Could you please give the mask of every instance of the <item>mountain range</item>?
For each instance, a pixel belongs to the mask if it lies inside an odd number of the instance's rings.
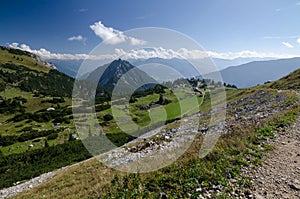
[[[263,84],[268,81],[274,81],[292,72],[300,67],[300,58],[291,58],[287,59],[283,59],[264,61],[256,61],[244,64],[237,66],[229,67],[220,71],[222,77],[224,82],[228,83],[233,84],[240,88],[244,88],[254,86],[258,84]]]
[[[207,172],[195,181],[194,188],[199,186],[198,179],[201,185],[209,186],[210,182],[219,182],[220,176],[225,175],[221,180],[229,184],[237,173],[236,168],[240,168],[258,161],[257,157],[261,157],[264,139],[274,139],[272,131],[287,126],[291,119],[299,112],[299,108],[295,108],[296,97],[295,92],[286,89],[299,90],[300,68],[294,72],[278,80],[261,86],[248,89],[226,89],[226,94],[231,101],[228,106],[229,110],[225,126],[228,137],[222,137],[222,143],[215,152],[210,154],[206,160],[210,164],[202,164],[202,159],[198,161],[199,153],[193,153],[194,148],[189,149],[188,154],[183,156],[178,163],[173,164],[169,169],[162,169],[145,177],[140,178],[139,174],[135,177],[131,175],[119,178],[123,173],[118,174],[116,171],[91,162],[86,162],[75,169],[74,174],[74,167],[64,170],[50,181],[43,185],[46,189],[42,194],[39,188],[25,194],[32,194],[25,198],[34,198],[36,194],[54,198],[73,196],[74,190],[78,190],[75,197],[83,198],[88,194],[97,198],[101,194],[90,188],[91,183],[97,185],[102,195],[106,194],[103,186],[107,186],[108,193],[113,190],[118,194],[124,189],[127,193],[128,184],[133,195],[140,192],[132,189],[140,186],[133,183],[140,182],[144,185],[150,185],[152,193],[165,193],[180,192],[179,198],[186,193],[186,189],[181,187],[190,187],[190,181],[186,182],[186,186],[182,186],[182,179],[194,179],[199,170]],[[74,113],[72,112],[71,97],[74,79],[57,70],[52,64],[44,61],[35,55],[27,52],[4,47],[0,47],[0,126],[0,188],[8,187],[46,172],[50,172],[73,163],[85,160],[91,156],[80,140],[72,138],[78,132],[74,125]],[[171,99],[169,104],[164,105],[166,111],[170,116],[171,123],[166,127],[167,130],[140,142],[131,143],[127,149],[135,154],[148,154],[167,146],[171,143],[177,144],[181,138],[180,129],[194,129],[189,126],[194,120],[183,119],[187,128],[179,128],[174,120],[178,103],[174,100],[172,92],[159,93],[149,93],[145,96],[133,98],[130,111],[133,121],[142,122],[148,121],[148,111],[142,109],[143,104],[149,104],[161,99]],[[109,89],[120,83],[120,90],[124,92],[131,90],[145,83],[156,81],[138,66],[155,63],[153,68],[160,67],[171,62],[184,63],[179,60],[141,60],[140,64],[118,59],[99,67],[85,76],[89,80]],[[254,80],[262,73],[267,73],[264,81],[268,80],[270,76],[286,73],[294,68],[299,68],[299,58],[250,63],[225,69],[220,72],[231,70],[232,76],[227,79],[229,84],[239,76],[245,75],[238,82]],[[122,132],[116,125],[110,110],[110,98],[104,99],[98,98],[95,107],[99,124],[108,130],[106,136],[120,147],[134,138]],[[208,113],[196,124],[201,124],[197,129],[206,130],[215,127],[207,127],[207,114],[210,114],[210,100],[204,94],[201,105],[201,113]],[[267,126],[260,130],[251,126],[258,123],[262,124],[271,117],[276,118],[271,126]],[[113,174],[109,183],[99,184],[98,177],[103,177],[106,173]],[[94,128],[88,125],[89,133],[87,139],[97,141],[97,135],[93,134]],[[202,143],[202,139],[195,139],[193,147],[199,147]],[[175,186],[169,186],[165,179],[170,179]],[[75,180],[84,188],[78,189],[78,183],[69,184]],[[193,71],[181,69],[187,75]],[[228,175],[224,171],[234,172],[234,176]],[[246,132],[240,133],[241,124]],[[238,152],[240,160],[233,157]],[[211,171],[218,172],[218,175],[211,175]],[[251,150],[245,150],[245,146],[249,146]],[[224,161],[220,162],[220,157],[225,157]],[[88,173],[86,168],[85,163],[90,168]],[[247,160],[242,157],[252,157]],[[280,92],[276,89],[287,90]],[[161,76],[168,76],[162,72]],[[116,198],[123,197],[119,194]],[[183,170],[188,172],[176,172]],[[265,151],[269,150],[266,145]],[[169,190],[165,191],[166,186]]]
[[[196,76],[201,78],[201,76],[195,68],[188,62],[184,60],[175,58],[171,59],[151,58],[147,59],[131,60],[120,62],[120,60],[116,60],[103,66],[100,66],[93,72],[91,72],[85,75],[90,79],[96,79],[97,74],[103,74],[100,80],[99,85],[112,88],[113,85],[116,84],[121,74],[124,74],[134,68],[144,67],[138,73],[137,70],[131,72],[130,76],[134,76],[139,83],[153,81],[160,82],[171,80],[181,77],[191,77]],[[299,68],[300,68],[300,58],[291,58],[287,59],[267,60],[249,62],[239,65],[226,67],[226,68],[219,71],[225,83],[233,84],[240,88],[250,87],[258,84],[262,84],[268,81],[273,81],[282,77]],[[82,64],[82,60],[50,60],[44,61],[35,55],[24,51],[3,47],[1,47],[2,56],[1,59],[6,62],[13,61],[32,68],[36,65],[41,70],[47,71],[51,69],[56,69],[61,72],[66,74],[71,77],[75,77],[78,70]],[[247,59],[242,58],[240,59],[229,60],[215,59],[213,60],[219,68],[222,67],[220,63],[235,64],[250,61]],[[206,74],[204,78],[209,78],[214,76],[214,73],[210,74]],[[127,84],[133,84],[132,80],[127,79]],[[168,66],[172,71],[164,69],[164,66]],[[101,71],[105,68],[110,65],[107,71]],[[16,54],[10,57],[9,53]],[[33,64],[31,60],[35,60]],[[146,79],[142,81],[146,76]],[[151,75],[146,75],[146,73]]]
[[[300,58],[295,58],[271,60],[251,61],[253,62],[244,63],[250,60],[242,58],[240,59],[229,60],[215,59],[214,61],[218,67],[224,67],[224,63],[233,64],[221,70],[219,70],[224,82],[235,85],[240,88],[250,87],[258,84],[262,84],[268,81],[273,81],[282,77],[299,68],[300,68]],[[184,60],[175,58],[173,59],[149,58],[151,59],[141,59],[137,60],[133,59],[129,60],[131,66],[137,67],[148,66],[143,68],[144,72],[146,72],[159,82],[171,80],[181,77],[191,77],[196,76],[201,78],[201,76],[195,68],[188,62]],[[80,66],[82,61],[66,61],[50,60],[54,63],[58,70],[75,78],[76,72]],[[214,78],[214,73],[204,75],[207,78]],[[167,70],[164,66],[168,66],[172,70]],[[106,78],[110,78],[107,72],[106,74]],[[233,65],[238,63],[243,63],[240,65]],[[126,73],[126,70],[122,71]]]
[[[136,66],[140,66],[144,64],[146,64],[155,63],[157,67],[162,64],[173,68],[179,71],[182,75],[186,77],[194,76],[198,73],[197,72],[193,66],[188,62],[186,60],[175,58],[169,59],[155,58],[152,58],[148,59],[131,59],[127,60],[133,65]],[[83,62],[83,60],[66,60],[48,59],[47,61],[54,64],[59,71],[64,73],[72,77],[76,77],[76,75],[80,67]],[[259,61],[274,60],[274,58],[240,58],[230,59],[212,58],[217,70],[219,70],[219,71],[232,66],[236,66],[252,62],[253,61]]]

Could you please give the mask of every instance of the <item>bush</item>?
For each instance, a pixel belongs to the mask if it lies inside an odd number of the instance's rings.
[[[58,137],[58,133],[53,133],[51,134],[46,137],[48,141],[49,140],[53,140],[57,138]]]
[[[110,114],[107,114],[103,116],[104,121],[111,121],[113,118],[114,117]]]

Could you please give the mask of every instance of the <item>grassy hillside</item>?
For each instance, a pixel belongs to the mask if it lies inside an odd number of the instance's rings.
[[[4,57],[0,65],[0,112],[0,186],[1,188],[13,185],[15,182],[26,180],[45,172],[88,158],[90,155],[81,143],[81,140],[76,141],[71,138],[72,134],[76,133],[72,115],[71,98],[73,79],[53,69],[45,68],[46,66],[35,65],[35,60],[34,55],[26,52],[7,48],[3,48],[0,53],[0,57]],[[150,120],[149,113],[145,110],[139,108],[145,104],[161,105],[167,108],[168,122],[181,117],[180,113],[176,111],[179,107],[178,101],[169,90],[152,90],[147,94],[140,93],[131,104],[131,115],[136,118],[135,122],[141,126],[149,124]],[[100,124],[103,125],[108,136],[116,145],[122,145],[134,138],[124,133],[118,128],[112,116],[109,99],[106,96],[96,97],[96,104],[97,118]],[[160,122],[160,113],[158,109],[153,109],[152,115],[156,115],[155,125]],[[179,96],[183,98],[188,94],[182,91]],[[160,96],[159,92],[163,92],[161,96],[163,100],[159,102]],[[198,97],[199,103],[202,101],[202,97]],[[22,59],[18,58],[14,58],[21,55]],[[188,105],[190,101],[183,102]],[[66,155],[61,155],[62,150]],[[52,159],[51,164],[48,164],[50,159]],[[51,107],[51,111],[46,110]]]
[[[3,91],[9,90],[13,88],[17,88],[23,91],[33,93],[37,96],[41,95],[46,96],[66,96],[71,97],[72,90],[73,84],[73,79],[43,64],[46,64],[46,62],[41,60],[38,56],[28,52],[10,48],[4,47],[0,47],[0,92]]]
[[[270,88],[277,89],[285,90],[289,89],[294,90],[300,90],[300,69],[297,70],[282,78],[281,79],[270,84]]]
[[[275,89],[267,87],[255,87],[250,89],[226,89],[228,105],[227,112],[227,130],[219,141],[213,152],[203,159],[199,159],[198,152],[203,140],[203,135],[199,133],[190,149],[177,161],[165,168],[148,174],[129,174],[116,171],[94,161],[67,170],[52,180],[26,193],[21,194],[19,198],[87,198],[158,198],[160,194],[164,194],[171,198],[197,197],[209,190],[216,190],[211,193],[214,197],[224,198],[229,196],[237,185],[240,193],[252,187],[249,179],[239,177],[241,166],[259,165],[264,154],[271,148],[264,141],[274,138],[273,130],[288,126],[295,118],[299,112],[296,93],[288,91],[279,92]],[[71,103],[72,79],[54,70],[44,71],[32,66],[19,65],[17,61],[0,64],[0,89],[2,81],[2,89],[0,96],[0,188],[11,186],[18,181],[23,181],[52,170],[92,157],[79,140],[74,140],[71,135],[76,132],[73,120]],[[148,125],[161,124],[161,107],[166,109],[167,129],[172,129],[178,127],[177,119],[181,119],[182,115],[178,110],[180,106],[179,100],[190,114],[195,114],[189,92],[177,85],[172,91],[166,88],[152,89],[134,95],[131,100],[129,114],[133,121],[140,126],[139,131],[149,130]],[[118,127],[112,115],[111,102],[107,97],[96,97],[96,113],[98,121],[111,141],[120,146],[135,138],[122,132]],[[208,90],[202,92],[206,95],[197,97],[197,105],[202,113],[207,113],[210,109],[210,93],[219,90],[219,85],[205,82],[192,82]],[[117,116],[126,121],[129,117],[121,111],[125,108],[117,104]],[[210,117],[208,113],[201,121],[201,125],[208,124]],[[86,139],[94,139],[93,127],[90,127],[91,135]],[[179,98],[175,97],[173,91],[177,92]],[[130,130],[133,126],[129,125],[125,127]],[[31,55],[24,52],[28,59]],[[8,52],[12,56],[17,52]],[[151,103],[151,114],[148,110]],[[55,109],[46,111],[50,107]],[[236,183],[231,184],[234,178]],[[155,139],[160,143],[164,141]]]
[[[237,195],[244,196],[251,187],[250,179],[240,176],[241,168],[251,166],[255,167],[261,164],[263,156],[272,148],[264,141],[275,138],[273,132],[280,128],[283,128],[291,124],[295,119],[300,110],[298,105],[295,100],[295,95],[290,92],[279,93],[275,90],[265,89],[249,89],[235,90],[231,89],[227,90],[230,106],[233,108],[228,108],[228,117],[227,121],[231,129],[227,134],[222,135],[212,153],[202,159],[197,156],[203,139],[201,135],[197,136],[192,145],[189,149],[182,157],[172,164],[160,170],[144,174],[131,174],[120,172],[114,169],[109,168],[95,160],[95,159],[62,172],[49,181],[31,190],[21,194],[14,198],[41,198],[45,197],[60,198],[159,198],[163,195],[172,198],[195,198],[209,193],[212,198],[227,198],[234,197],[233,192]],[[259,120],[261,125],[257,125],[258,115],[268,112],[269,116]],[[254,110],[248,110],[249,114],[243,112],[239,114],[238,110],[255,106]],[[245,119],[240,120],[234,119],[237,115],[244,114]],[[210,102],[205,100],[204,106]],[[270,108],[265,109],[265,105]],[[207,122],[207,119],[201,122]]]
[[[37,60],[37,56],[27,52],[21,50],[9,48],[4,47],[0,46],[0,65],[11,63],[18,66],[21,65],[33,70],[41,72],[49,72],[50,68],[44,65],[44,64]]]
[[[75,132],[72,120],[71,98],[73,83],[73,79],[57,71],[46,66],[44,61],[35,55],[24,51],[4,47],[0,47],[0,174],[0,187],[10,186],[17,181],[21,181],[62,166],[88,158],[90,155],[79,141],[69,142],[69,135]],[[67,157],[61,156],[61,151],[67,152]],[[46,111],[50,107],[55,109],[52,111]],[[40,165],[47,163],[47,165],[41,167]]]
[[[74,167],[62,172],[48,182],[44,183],[33,189],[21,194],[14,198],[41,198],[45,197],[62,198],[158,198],[164,197],[175,198],[195,198],[209,195],[213,198],[218,198],[245,197],[247,190],[251,189],[251,180],[244,176],[240,176],[242,167],[256,167],[260,165],[264,156],[272,147],[265,141],[269,139],[274,139],[274,131],[288,127],[298,116],[300,111],[299,98],[294,92],[288,91],[284,91],[278,92],[278,90],[265,87],[256,87],[249,89],[226,89],[228,103],[226,125],[226,132],[222,135],[213,151],[203,159],[198,158],[198,152],[203,141],[203,136],[199,134],[188,151],[174,163],[160,170],[144,174],[130,174],[117,171],[106,166],[100,163],[94,159]],[[201,110],[204,113],[208,111],[210,106],[209,95],[206,95]],[[207,123],[210,117],[201,119],[201,123]],[[172,123],[168,128],[173,128],[175,123]],[[294,81],[300,81],[299,78]]]
[[[13,63],[0,64],[0,85],[1,91],[9,90],[12,88],[18,88],[23,91],[34,93],[37,97],[40,96],[60,96],[71,97],[73,84],[74,80],[71,78],[53,69],[49,70],[47,73],[34,70],[22,65],[17,65]]]

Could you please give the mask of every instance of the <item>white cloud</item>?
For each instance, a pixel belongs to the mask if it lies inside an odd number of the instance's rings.
[[[14,48],[18,48],[19,44],[20,43],[14,42],[10,44],[9,43],[9,47]]]
[[[92,59],[112,59],[114,58],[110,55],[104,55],[96,57],[96,56],[85,54],[69,54],[53,53],[43,48],[38,49],[40,50],[35,50],[31,49],[29,45],[23,44],[19,45],[19,44],[15,42],[11,44],[9,44],[9,47],[26,51],[37,55],[44,59],[50,59],[69,60],[73,60]]]
[[[282,59],[286,58],[299,57],[299,55],[291,54],[279,54],[268,52],[260,52],[248,50],[246,50],[237,52],[219,53],[210,51],[207,51],[207,53],[210,57],[214,58],[227,59],[246,58],[269,58]]]
[[[300,45],[300,36],[297,40],[297,41]]]
[[[284,54],[268,53],[254,51],[246,50],[238,52],[232,52],[222,53],[210,51],[194,50],[190,50],[183,48],[176,50],[160,48],[152,48],[151,50],[147,49],[131,50],[127,52],[122,49],[115,49],[115,57],[120,57],[124,59],[142,59],[157,58],[155,57],[166,59],[177,58],[194,59],[213,58],[225,59],[248,58],[286,58],[299,57],[299,55],[288,54]]]
[[[133,45],[142,45],[146,43],[145,41],[137,39],[137,38],[127,36],[122,32],[111,27],[107,27],[103,25],[101,21],[97,22],[92,25],[90,25],[90,27],[94,32],[97,36],[101,38],[105,44],[117,44],[122,43],[128,41]]]
[[[68,38],[69,41],[82,41],[86,39],[82,36],[80,35],[79,35],[77,36],[73,36]]]
[[[193,59],[214,58],[225,59],[248,58],[273,58],[277,59],[282,58],[286,58],[299,57],[299,55],[288,54],[284,54],[268,53],[246,50],[237,52],[231,52],[223,53],[211,51],[194,50],[190,50],[183,48],[176,50],[161,48],[163,47],[153,48],[141,49],[126,51],[122,49],[117,49],[111,54],[96,55],[82,54],[66,54],[54,53],[47,50],[43,48],[36,50],[31,49],[28,45],[24,44],[20,45],[16,42],[8,45],[10,47],[15,48],[27,51],[35,54],[45,59],[75,60],[89,59],[92,60],[109,60],[121,58],[124,59],[138,59],[161,58],[165,59],[178,58]]]
[[[146,42],[142,40],[134,38],[135,37],[128,37],[129,41],[130,39],[131,44],[135,46],[140,45],[144,45]]]
[[[294,46],[288,42],[282,42],[283,45],[289,48],[294,48]]]

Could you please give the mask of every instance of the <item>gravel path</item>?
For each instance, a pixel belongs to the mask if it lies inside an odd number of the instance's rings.
[[[267,198],[268,199],[300,199],[300,116],[292,127],[285,131],[280,131],[276,133],[277,138],[269,143],[274,146],[274,150],[271,151],[265,158],[261,167],[256,170],[249,173],[248,174],[252,180],[254,187],[254,194],[257,199]]]
[[[55,174],[64,169],[65,168],[62,168],[51,172],[45,173],[26,182],[7,188],[1,190],[0,193],[0,198],[8,198],[18,194],[24,191],[31,189],[36,186],[50,178],[54,176]]]

